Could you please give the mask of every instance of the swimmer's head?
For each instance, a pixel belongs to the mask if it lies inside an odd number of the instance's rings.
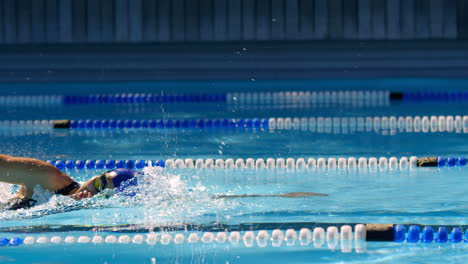
[[[100,193],[107,197],[111,196],[112,194],[117,193],[127,196],[132,196],[136,195],[135,189],[131,188],[127,190],[128,187],[135,186],[138,184],[136,176],[140,175],[143,173],[128,169],[116,169],[104,173],[89,180],[82,184],[80,188],[71,194],[72,198],[79,200],[83,198],[88,198],[97,194]]]
[[[114,189],[118,192],[123,192],[127,188],[131,186],[135,186],[138,184],[136,176],[143,173],[128,169],[115,169],[117,170],[112,170],[104,173],[99,176],[97,176],[94,182],[94,186],[98,192],[100,192],[105,189]]]

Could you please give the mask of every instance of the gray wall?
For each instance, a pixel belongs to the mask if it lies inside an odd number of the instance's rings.
[[[213,41],[272,40],[287,40],[360,39],[364,40],[407,39],[468,39],[468,0],[0,0],[0,44],[33,43],[107,43]]]
[[[107,45],[94,44],[82,45],[11,45],[0,48],[0,82],[101,81],[125,81],[202,80],[241,80],[245,81],[299,79],[331,79],[415,77],[428,78],[446,78],[450,77],[463,78],[468,77],[468,40],[414,41],[324,41],[276,42],[192,43],[188,45],[184,43],[172,43],[145,45],[131,44]]]

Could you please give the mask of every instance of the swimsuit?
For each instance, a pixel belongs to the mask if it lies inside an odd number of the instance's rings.
[[[56,191],[55,190],[55,194],[60,194],[65,196],[69,195],[72,190],[80,187],[80,184],[76,182],[72,182],[72,183]]]

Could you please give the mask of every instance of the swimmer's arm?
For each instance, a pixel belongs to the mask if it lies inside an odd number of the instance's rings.
[[[89,180],[82,184],[80,188],[74,193],[70,196],[72,198],[76,200],[81,200],[85,198],[90,198],[95,195],[99,192],[95,187],[95,182],[98,177],[93,177],[93,178]]]
[[[0,154],[0,181],[11,184],[22,185],[22,190],[16,195],[20,195],[29,198],[32,196],[34,186],[39,185],[47,190],[54,191],[73,181],[72,179],[50,164],[40,160],[30,158],[16,157]]]
[[[31,181],[31,175],[37,176],[36,175],[45,173],[49,174],[56,173],[56,168],[46,162],[34,159],[28,158],[16,157],[5,155],[0,155],[0,181],[1,181],[13,184],[24,184]]]
[[[243,198],[262,197],[277,197],[296,198],[303,198],[315,196],[329,196],[326,194],[319,193],[305,192],[289,192],[291,193],[280,194],[260,195],[214,195],[211,197],[216,198]]]
[[[82,190],[84,191],[78,191],[70,196],[72,198],[76,200],[81,200],[86,198],[90,198],[94,196],[94,194],[86,190]]]

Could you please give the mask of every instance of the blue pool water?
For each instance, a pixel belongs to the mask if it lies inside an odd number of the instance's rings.
[[[468,175],[468,166],[423,168],[415,167],[387,167],[345,168],[312,167],[304,168],[171,168],[145,167],[144,184],[140,184],[139,194],[133,197],[117,196],[106,199],[97,197],[80,201],[39,192],[40,205],[27,210],[0,212],[0,237],[26,239],[20,246],[0,246],[0,262],[11,263],[307,263],[424,263],[448,260],[453,263],[465,263],[468,243],[421,243],[369,242],[346,240],[300,243],[300,229],[307,228],[311,231],[322,224],[355,223],[414,224],[451,227],[468,225],[468,197],[463,183]],[[0,136],[1,140],[0,153],[49,160],[135,160],[220,159],[286,159],[323,159],[335,158],[408,157],[468,157],[467,131],[463,122],[459,130],[436,129],[425,132],[382,127],[379,119],[379,128],[350,130],[330,127],[319,132],[320,125],[314,125],[314,129],[242,128],[227,127],[218,129],[195,128],[121,129],[46,129],[35,126],[17,128],[3,121],[72,119],[77,120],[119,119],[124,120],[175,120],[308,117],[350,118],[385,117],[462,117],[467,114],[468,104],[467,100],[401,101],[386,104],[342,105],[338,103],[312,104],[255,105],[220,102],[195,103],[109,104],[3,104],[0,98]],[[438,91],[460,93],[467,91],[468,82],[463,80],[355,80],[351,81],[276,82],[191,83],[101,84],[3,85],[1,91],[7,96],[114,94],[129,93],[167,93],[176,92],[221,93],[299,91],[408,91]],[[272,197],[213,198],[217,195],[283,194],[289,192],[315,192],[329,195],[302,198]],[[106,171],[102,169],[64,170],[80,182]],[[275,228],[286,234],[286,229],[294,229],[297,238],[273,239]],[[3,202],[11,191],[9,186],[1,186],[0,198]],[[259,238],[264,230],[270,235],[265,245]],[[157,242],[146,241],[148,234],[155,235]],[[189,240],[192,234],[198,235],[201,241]],[[72,254],[82,256],[73,260],[65,256]],[[240,241],[235,243],[236,231],[240,232]],[[223,231],[232,240],[222,240]],[[61,92],[66,85],[75,89]],[[140,234],[145,240],[137,244]],[[98,235],[104,241],[93,240]]]

